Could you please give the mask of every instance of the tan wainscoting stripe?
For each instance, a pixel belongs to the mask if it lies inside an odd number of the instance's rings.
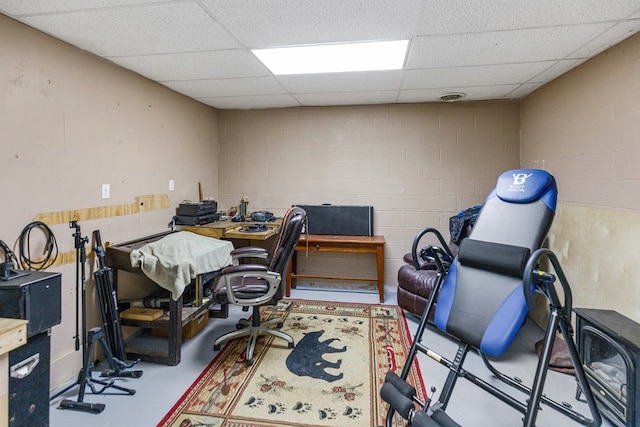
[[[129,215],[144,212],[169,208],[171,204],[170,200],[167,194],[137,196],[134,203],[87,208],[65,211],[41,213],[36,215],[36,220],[49,225],[58,224],[74,221],[80,221],[98,219],[102,219],[111,217]]]
[[[66,264],[75,263],[76,259],[76,251],[72,250],[67,252],[59,253],[55,261],[47,268],[54,267]],[[86,254],[88,262],[94,262],[95,254],[87,244],[86,250]],[[87,272],[87,279],[91,278]],[[35,263],[41,260],[35,260]]]

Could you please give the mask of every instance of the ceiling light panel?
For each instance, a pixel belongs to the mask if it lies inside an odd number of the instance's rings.
[[[409,40],[395,40],[393,41],[385,41],[316,45],[256,49],[252,51],[273,74],[278,75],[335,73],[342,72],[395,70],[402,69],[406,55]]]

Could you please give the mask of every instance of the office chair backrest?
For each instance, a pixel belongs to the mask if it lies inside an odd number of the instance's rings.
[[[306,212],[301,208],[294,206],[287,211],[284,216],[278,237],[272,249],[273,250],[270,261],[269,271],[276,272],[282,276],[282,281],[286,280],[286,272],[287,266],[292,256],[299,239],[306,216]],[[285,286],[281,285],[276,295],[277,300],[283,298]]]
[[[471,235],[462,241],[459,252],[443,283],[436,307],[435,323],[438,328],[492,356],[500,356],[508,347],[526,318],[528,310],[522,287],[522,275],[530,254],[541,246],[553,220],[557,199],[557,190],[554,177],[545,171],[530,169],[517,169],[503,173],[498,179],[496,187],[488,196],[478,216]]]

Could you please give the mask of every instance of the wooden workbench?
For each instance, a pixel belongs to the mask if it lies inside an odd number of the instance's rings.
[[[183,299],[174,300],[170,297],[168,313],[158,319],[152,321],[124,319],[121,320],[123,326],[132,326],[144,329],[145,333],[128,338],[125,347],[127,354],[135,358],[154,363],[161,363],[173,366],[179,364],[181,360],[182,328],[192,321],[200,318],[208,310],[209,317],[227,317],[227,306],[221,306],[219,310],[212,309],[213,301],[203,297],[203,283],[216,276],[216,272],[199,274],[190,286],[196,286],[196,299],[190,307],[183,307]],[[134,240],[108,246],[106,250],[106,263],[114,270],[115,286],[116,290],[120,286],[119,271],[141,275],[144,274],[140,268],[131,266],[130,255],[133,250],[163,238],[173,232],[165,232]],[[168,340],[161,336],[154,336],[150,333],[152,329],[167,331]]]
[[[203,277],[198,276],[195,281],[197,299],[191,307],[183,307],[181,298],[176,301],[170,300],[168,313],[155,321],[147,321],[123,319],[122,324],[126,326],[135,326],[147,331],[137,336],[131,337],[127,340],[126,350],[129,355],[151,362],[167,364],[173,366],[181,362],[182,328],[194,320],[202,316],[205,310],[209,310],[209,317],[226,317],[228,312],[228,305],[223,305],[218,309],[213,309],[214,301],[203,299]],[[246,232],[241,228],[257,224],[249,222],[218,221],[200,226],[187,226],[181,225],[177,227],[179,231],[187,231],[208,237],[233,241],[234,247],[247,246],[248,242],[267,245],[271,242],[267,241],[277,234],[281,221],[267,223],[267,231],[253,232]],[[122,271],[136,274],[143,274],[139,267],[131,267],[130,258],[131,251],[164,237],[173,232],[169,231],[118,244],[111,245],[106,248],[106,263],[115,270],[116,288],[118,284],[118,271]],[[146,332],[153,330],[166,330],[168,338],[161,336],[150,336]]]
[[[377,284],[380,302],[384,302],[384,248],[385,240],[383,236],[357,236],[335,235],[308,235],[302,234],[297,244],[287,273],[286,288],[286,297],[290,296],[290,291],[291,287],[295,288],[297,279],[302,278],[330,280],[373,282],[377,282]],[[377,277],[349,277],[327,276],[297,274],[297,251],[307,251],[313,252],[353,253],[376,254],[376,261]]]

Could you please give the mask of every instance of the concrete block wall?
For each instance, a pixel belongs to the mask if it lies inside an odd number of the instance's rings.
[[[249,197],[249,211],[267,209],[280,216],[291,204],[373,205],[375,234],[385,236],[385,285],[397,286],[397,271],[417,232],[427,226],[441,228],[448,240],[448,218],[460,210],[483,202],[501,172],[519,166],[519,101],[493,101],[490,102],[357,106],[295,108],[242,111],[227,110],[218,112],[219,172],[219,207],[226,210],[238,205],[243,194]],[[340,274],[370,268],[365,260],[354,265],[329,256],[325,260],[308,267]]]

